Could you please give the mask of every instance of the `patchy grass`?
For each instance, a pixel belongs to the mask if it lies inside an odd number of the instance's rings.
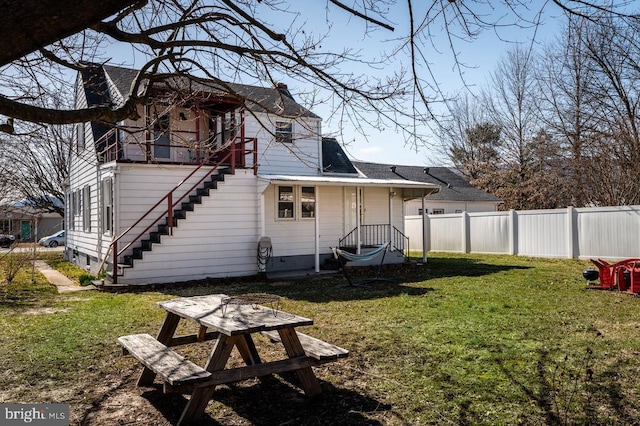
[[[8,307],[29,306],[33,304],[40,304],[52,301],[57,291],[38,270],[34,268],[31,262],[32,258],[32,253],[11,253],[0,258],[0,312]],[[4,262],[15,262],[15,258],[23,259],[17,263],[22,263],[23,267],[19,270],[11,283],[7,283],[5,275],[5,268]]]
[[[123,294],[94,292],[54,295],[35,289],[30,304],[5,302],[0,307],[0,361],[5,369],[0,375],[1,402],[70,402],[73,424],[173,424],[184,406],[184,398],[134,386],[139,367],[135,360],[121,356],[115,339],[122,334],[148,332],[154,335],[164,317],[156,302],[174,297],[221,292],[229,294],[268,292],[283,296],[281,309],[315,319],[315,324],[303,331],[351,350],[349,358],[315,369],[324,389],[323,399],[311,402],[280,380],[248,381],[218,388],[208,408],[208,424],[430,424],[634,424],[640,416],[640,333],[640,298],[622,294],[585,290],[581,272],[587,265],[582,261],[537,259],[503,256],[433,255],[425,266],[384,269],[383,275],[394,278],[396,283],[377,283],[368,288],[350,287],[340,278],[263,283],[226,280]],[[211,343],[179,350],[202,363]],[[258,349],[270,348],[269,343],[260,340]],[[266,349],[265,360],[273,355]]]

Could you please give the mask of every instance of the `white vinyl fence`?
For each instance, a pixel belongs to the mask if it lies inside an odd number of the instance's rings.
[[[640,206],[624,206],[620,207],[574,208],[543,210],[469,213],[465,212],[453,214],[425,216],[424,230],[427,236],[427,251],[507,254],[559,258],[591,258],[622,259],[640,256]],[[405,233],[409,238],[411,251],[423,251],[423,229],[422,216],[406,216],[405,221]]]

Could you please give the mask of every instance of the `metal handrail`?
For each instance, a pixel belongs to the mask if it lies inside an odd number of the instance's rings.
[[[109,251],[113,253],[113,277],[114,283],[117,283],[117,270],[118,258],[128,249],[134,244],[164,217],[168,214],[167,221],[171,233],[173,226],[173,221],[172,214],[174,207],[194,191],[211,173],[217,169],[224,163],[230,159],[231,168],[231,173],[235,174],[235,163],[237,147],[240,146],[240,151],[239,155],[245,155],[244,149],[247,140],[253,140],[254,145],[252,150],[247,152],[253,154],[254,163],[252,166],[255,175],[257,172],[257,138],[232,138],[227,145],[214,152],[210,153],[207,160],[217,153],[231,147],[230,151],[220,159],[189,189],[177,200],[173,201],[173,193],[177,190],[189,179],[204,166],[208,164],[205,160],[201,163],[184,178],[172,189],[141,216],[134,224],[130,226],[113,240],[101,265],[100,270],[104,267]],[[162,212],[159,217],[154,220],[150,224],[122,249],[118,249],[118,242],[133,229],[152,213],[152,212],[167,199],[167,209]],[[235,142],[240,139],[240,143]]]
[[[392,247],[396,250],[401,252],[406,257],[408,258],[409,238],[394,226],[390,228],[390,224],[375,224],[371,225],[360,225],[360,240],[361,244],[366,246],[381,245],[389,241],[389,230],[392,229],[391,241]],[[356,246],[358,241],[357,226],[345,236],[339,240],[338,247],[352,246]]]

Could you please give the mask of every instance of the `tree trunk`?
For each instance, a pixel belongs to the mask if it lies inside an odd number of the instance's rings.
[[[42,47],[86,29],[91,25],[113,15],[126,7],[138,2],[140,0],[77,0],[73,1],[47,0],[5,0],[0,3],[0,66],[5,65],[22,57]]]

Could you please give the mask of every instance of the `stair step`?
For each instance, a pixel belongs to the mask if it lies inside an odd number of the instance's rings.
[[[229,169],[219,169],[219,173],[210,175],[210,180],[204,182],[201,187],[197,188],[195,194],[189,195],[188,201],[182,202],[180,208],[173,210],[172,221],[172,226],[177,227],[180,220],[187,218],[187,212],[191,212],[195,210],[195,204],[202,204],[202,197],[209,196],[211,189],[217,189],[218,182],[224,182],[226,174],[232,173]],[[118,270],[122,270],[126,268],[132,268],[135,260],[142,259],[144,251],[152,251],[153,244],[161,244],[163,235],[170,235],[171,231],[167,217],[164,224],[157,224],[157,231],[151,231],[148,238],[140,241],[139,246],[132,249],[132,254],[123,256],[124,262],[117,265]]]

